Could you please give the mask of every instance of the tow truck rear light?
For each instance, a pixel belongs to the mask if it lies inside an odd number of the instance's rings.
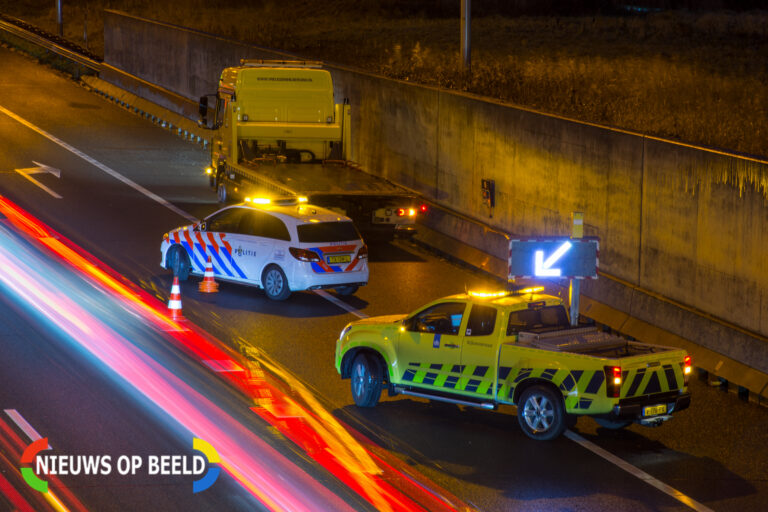
[[[421,204],[420,208],[420,212],[422,213],[426,213],[428,209],[428,208],[426,204]]]
[[[289,247],[289,251],[292,256],[298,260],[308,262],[317,261],[317,262],[321,261],[320,256],[316,253],[312,251],[293,247]]]
[[[366,244],[362,245],[358,251],[357,256],[358,259],[367,259],[368,257],[368,248]]]
[[[615,366],[605,366],[604,370],[606,381],[606,390],[608,398],[618,398],[620,395],[622,380],[622,372],[621,367]]]
[[[692,373],[692,361],[691,356],[687,355],[686,355],[683,360],[682,366],[683,368],[684,382],[687,386],[690,374]]]
[[[398,208],[396,213],[397,215],[397,216],[401,217],[406,215],[406,209],[402,208]]]

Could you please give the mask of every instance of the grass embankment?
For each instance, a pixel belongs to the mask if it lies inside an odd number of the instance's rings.
[[[230,7],[234,2],[191,0],[182,5],[142,0],[107,1],[92,0],[83,6],[64,4],[65,36],[84,46],[84,23],[87,18],[88,48],[100,55],[103,51],[101,9],[110,8],[296,53],[301,56],[354,66],[395,78],[462,90],[547,112],[697,144],[768,156],[768,66],[768,12],[757,11],[744,13],[671,11],[638,16],[556,17],[530,17],[474,16],[472,27],[472,73],[465,73],[459,64],[459,23],[457,18],[426,18],[415,7],[429,2],[384,2],[376,0],[281,0],[250,1],[248,7]],[[56,32],[54,1],[11,2],[0,0],[1,11]]]

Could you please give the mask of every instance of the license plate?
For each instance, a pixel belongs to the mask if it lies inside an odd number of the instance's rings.
[[[644,407],[643,412],[643,416],[652,416],[667,413],[667,408],[666,404],[659,405]]]
[[[334,255],[330,256],[327,256],[326,260],[328,264],[332,264],[349,263],[351,260],[351,255]]]

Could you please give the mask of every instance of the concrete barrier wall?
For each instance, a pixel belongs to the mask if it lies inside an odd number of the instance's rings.
[[[701,149],[532,112],[457,93],[382,78],[331,65],[338,100],[349,98],[353,107],[353,157],[367,169],[418,191],[440,204],[513,235],[564,235],[570,232],[570,212],[577,210],[585,212],[586,234],[600,236],[600,270],[639,288],[768,337],[768,163]],[[221,68],[239,63],[239,58],[293,58],[286,55],[193,31],[108,11],[105,17],[105,62],[190,99],[214,91]],[[486,178],[496,182],[496,206],[491,213],[481,202],[480,180]],[[503,258],[504,249],[497,240],[488,251]],[[601,279],[587,287],[587,293],[601,294]],[[710,341],[729,353],[721,333],[711,334],[719,339]],[[629,312],[630,304],[613,306]],[[768,357],[759,363],[768,371]]]

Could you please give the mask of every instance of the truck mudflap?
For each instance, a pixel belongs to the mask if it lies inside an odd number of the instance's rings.
[[[690,406],[691,396],[689,392],[673,391],[621,399],[618,404],[614,406],[612,411],[604,417],[616,421],[636,421],[645,425],[652,425],[659,424],[671,418],[671,414],[685,409]]]

